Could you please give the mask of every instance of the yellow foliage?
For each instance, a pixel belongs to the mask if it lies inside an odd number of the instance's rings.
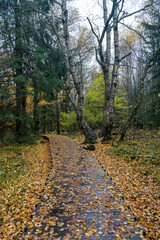
[[[92,101],[95,102],[99,103],[98,102],[102,105],[104,104],[104,80],[102,75],[100,76],[95,79],[94,80],[88,91],[85,95],[86,100],[88,98],[89,98],[91,102]]]
[[[34,88],[30,87],[28,89],[29,93],[30,92],[34,90]]]
[[[42,100],[37,104],[41,106],[48,105],[48,102],[44,101],[46,100]]]
[[[15,159],[21,154],[19,158],[25,159],[24,171],[21,172],[18,178],[13,178],[12,174],[12,181],[8,182],[3,182],[0,190],[1,191],[0,198],[1,205],[0,214],[0,220],[3,219],[1,227],[0,235],[0,239],[19,239],[19,233],[23,230],[27,222],[30,228],[34,226],[31,218],[31,214],[34,208],[36,203],[39,203],[39,197],[42,193],[43,189],[45,185],[46,178],[51,165],[50,158],[49,149],[49,145],[47,141],[45,145],[39,141],[38,141],[36,145],[24,147],[23,145],[20,149],[20,153],[13,149],[10,153],[10,157]],[[3,152],[1,147],[0,152],[0,159],[6,164],[9,160],[7,152]],[[16,167],[9,162],[8,166],[7,168],[9,172],[18,171],[18,167],[22,167],[23,165]]]
[[[135,45],[135,44],[138,40],[137,34],[135,32],[131,31],[127,30],[129,29],[123,28],[122,29],[120,35],[122,42],[124,39],[126,43],[125,43],[128,47],[128,43],[130,45]],[[132,26],[128,26],[131,27],[132,29]]]

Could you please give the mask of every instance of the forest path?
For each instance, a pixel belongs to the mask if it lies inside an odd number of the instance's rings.
[[[67,137],[63,136],[49,135],[49,139],[52,158],[52,167],[47,180],[44,191],[39,203],[33,212],[32,223],[27,226],[25,235],[20,239],[57,239],[61,240],[78,239],[97,239],[114,240],[127,239],[138,240],[143,238],[140,233],[141,229],[135,225],[134,217],[127,207],[123,200],[120,192],[117,187],[113,184],[111,179],[98,162],[90,154],[74,141]]]

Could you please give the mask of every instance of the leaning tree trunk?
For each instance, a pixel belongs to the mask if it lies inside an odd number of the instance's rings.
[[[83,89],[82,82],[79,82],[76,76],[75,68],[74,65],[71,52],[70,41],[68,27],[68,13],[66,4],[66,0],[62,0],[62,18],[64,35],[66,52],[66,64],[68,72],[67,73],[67,88],[69,87],[69,83],[70,73],[71,73],[76,91],[76,92],[78,96],[78,101],[77,106],[72,102],[74,107],[75,107],[77,115],[77,122],[80,129],[83,133],[85,137],[85,142],[92,143],[90,142],[94,142],[97,140],[97,136],[96,135],[93,131],[87,124],[84,120],[83,115],[83,101],[84,103]],[[68,94],[69,93],[69,89],[67,89]]]

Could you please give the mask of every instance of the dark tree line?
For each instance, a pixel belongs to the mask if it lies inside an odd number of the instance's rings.
[[[63,90],[64,82],[63,77],[65,73],[64,56],[63,50],[58,46],[56,37],[52,27],[50,25],[45,16],[49,12],[49,7],[47,1],[36,1],[31,4],[27,1],[23,0],[15,0],[11,1],[2,1],[0,8],[0,18],[1,30],[0,35],[1,39],[0,46],[1,61],[0,70],[0,120],[1,136],[3,137],[8,130],[14,132],[18,141],[22,141],[33,132],[37,134],[53,129],[53,123],[55,116],[55,106],[53,106],[53,100],[57,100],[57,93],[61,90]],[[44,101],[44,104],[38,104],[42,102]],[[57,28],[58,30],[58,21],[57,24]]]
[[[92,142],[96,141],[97,137],[93,130],[89,127],[84,116],[85,79],[87,62],[93,53],[93,49],[95,45],[95,55],[104,79],[104,108],[100,134],[103,138],[104,142],[112,139],[112,131],[115,126],[115,98],[119,89],[126,91],[126,99],[128,102],[128,118],[123,120],[123,126],[118,126],[121,133],[120,139],[123,140],[127,131],[130,126],[142,127],[158,127],[160,122],[160,92],[159,69],[160,64],[159,53],[160,19],[159,15],[160,5],[159,0],[153,1],[149,4],[144,2],[144,7],[138,11],[127,13],[124,8],[125,0],[113,0],[109,6],[106,0],[102,1],[103,22],[104,26],[101,31],[96,28],[93,21],[88,18],[88,22],[90,27],[90,35],[83,27],[75,45],[74,43],[74,27],[77,22],[74,22],[78,15],[70,14],[70,10],[68,5],[70,1],[64,0],[60,0],[56,1],[52,0],[37,1],[17,0],[2,0],[0,4],[0,134],[2,139],[8,134],[13,134],[18,142],[22,142],[32,134],[38,134],[56,130],[59,135],[60,131],[60,111],[71,112],[75,111],[77,120],[78,127],[84,135],[86,142]],[[120,38],[120,26],[122,25],[135,34],[137,41],[137,46],[133,46],[128,41],[123,42]],[[134,29],[124,23],[124,20],[140,12],[144,12],[139,29]],[[59,100],[60,95],[64,97],[60,105]],[[90,39],[94,36],[94,41]]]

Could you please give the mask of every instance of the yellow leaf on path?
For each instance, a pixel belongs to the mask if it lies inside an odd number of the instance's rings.
[[[33,228],[33,223],[31,223],[30,225],[29,223],[29,228]]]
[[[56,221],[48,221],[48,224],[51,226],[55,226],[56,225]]]
[[[91,230],[86,233],[86,237],[90,237],[93,233],[93,230]]]
[[[70,240],[71,239],[71,235],[70,234],[66,234],[68,235],[64,236],[62,240]]]
[[[57,222],[59,223],[56,224],[60,227],[64,225],[64,223]]]

